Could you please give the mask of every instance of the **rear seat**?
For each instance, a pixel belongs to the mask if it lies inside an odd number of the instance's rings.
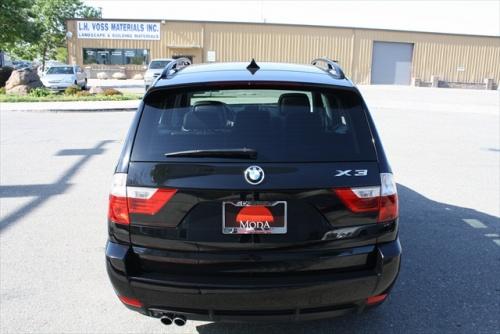
[[[256,106],[251,105],[236,114],[234,128],[234,132],[245,133],[254,131],[258,130],[260,134],[261,133],[265,133],[271,131],[271,117],[269,112],[265,110],[261,110]]]
[[[278,102],[280,113],[284,118],[285,133],[290,140],[307,141],[307,137],[303,134],[312,133],[316,133],[322,131],[321,120],[317,113],[312,113],[309,98],[306,94],[300,93],[287,93],[281,95]]]

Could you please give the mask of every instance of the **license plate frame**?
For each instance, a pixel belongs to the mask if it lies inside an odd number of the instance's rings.
[[[222,233],[225,234],[241,235],[248,234],[287,234],[287,201],[224,201],[222,204]],[[263,217],[259,216],[263,219],[236,221],[238,217],[241,213],[245,218],[249,215],[242,212],[244,208],[253,208],[258,211],[271,213],[271,214]],[[269,218],[265,221],[264,217]],[[262,207],[266,208],[265,211]],[[267,220],[267,226],[265,223]]]

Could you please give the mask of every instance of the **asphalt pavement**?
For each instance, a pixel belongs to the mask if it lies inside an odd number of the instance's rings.
[[[104,247],[107,236],[106,216],[109,185],[121,144],[133,116],[133,112],[17,112],[0,109],[0,333],[272,333],[500,333],[500,96],[498,91],[485,91],[379,86],[361,87],[376,122],[397,179],[400,198],[400,236],[404,254],[400,276],[391,296],[384,305],[369,312],[336,319],[311,322],[262,325],[207,323],[190,321],[183,327],[166,327],[158,320],[142,316],[125,308],[117,299],[108,280],[104,263]]]

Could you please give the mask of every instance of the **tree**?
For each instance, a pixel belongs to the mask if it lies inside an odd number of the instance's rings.
[[[59,62],[64,63],[66,63],[68,60],[68,51],[66,47],[58,47],[55,52],[54,59]]]
[[[55,57],[58,52],[58,48],[63,48],[66,44],[66,19],[75,18],[100,18],[102,14],[100,10],[90,6],[83,4],[81,0],[1,0],[2,6],[4,1],[11,3],[18,3],[18,7],[28,4],[29,8],[23,7],[26,11],[26,15],[23,18],[21,26],[24,25],[31,33],[23,33],[23,29],[20,28],[16,38],[12,40],[10,44],[6,44],[6,50],[16,56],[23,58],[30,59],[41,58],[43,69],[45,66],[45,62],[48,58]]]
[[[39,32],[39,36],[36,42],[38,54],[42,59],[42,68],[45,68],[45,60],[49,57],[54,57],[58,47],[65,47],[66,29],[65,20],[71,18],[100,18],[102,14],[100,10],[83,4],[80,0],[35,0],[33,7],[33,11],[37,14],[35,18],[35,24]]]
[[[33,18],[31,8],[33,3],[29,0],[0,0],[0,50],[8,50],[11,48],[17,43],[28,41],[32,41],[34,39]]]

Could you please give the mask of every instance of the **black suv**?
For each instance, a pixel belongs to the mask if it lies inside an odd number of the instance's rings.
[[[327,318],[377,305],[385,300],[397,277],[400,265],[401,248],[398,237],[398,201],[395,182],[374,124],[360,93],[335,61],[321,58],[308,65],[265,63],[217,63],[191,66],[185,58],[171,62],[146,93],[133,121],[116,168],[109,203],[109,239],[106,249],[107,270],[118,297],[127,307],[149,316],[160,318],[163,323],[182,325],[189,319],[212,321],[282,321]]]

